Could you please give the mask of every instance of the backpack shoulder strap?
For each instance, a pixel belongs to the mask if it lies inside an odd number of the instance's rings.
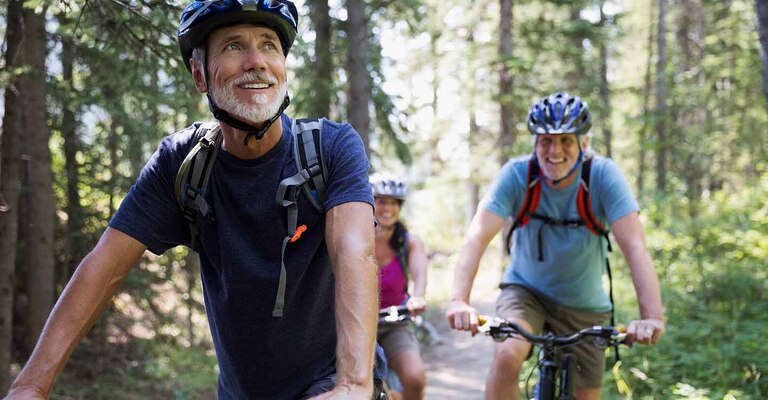
[[[401,266],[401,268],[406,278],[406,283],[409,279],[408,266],[408,260],[407,262],[408,254],[408,247],[409,233],[406,231],[402,237],[402,242],[397,251],[397,256]],[[407,288],[407,282],[406,284],[406,290]]]
[[[288,244],[297,241],[306,226],[298,227],[298,195],[303,191],[307,199],[318,212],[323,213],[326,194],[326,171],[322,155],[322,136],[323,118],[319,119],[302,119],[293,121],[292,131],[297,172],[296,174],[282,180],[279,184],[276,195],[276,203],[280,206],[287,208],[287,235],[283,240],[281,252],[281,270],[275,304],[272,313],[273,317],[283,317],[287,275],[287,270],[285,266],[285,254]]]
[[[598,236],[607,236],[609,232],[597,219],[594,215],[592,209],[589,186],[592,162],[593,158],[589,158],[582,163],[582,168],[579,187],[577,197],[577,207],[579,215],[583,219],[585,227],[592,233]]]
[[[610,229],[604,227],[593,214],[592,209],[589,186],[591,174],[591,169],[593,158],[590,157],[583,162],[582,169],[577,197],[577,206],[579,215],[583,219],[585,227],[592,233],[598,236],[602,236],[606,240],[609,252],[613,252],[609,235]],[[606,272],[608,276],[609,286],[609,300],[612,306],[610,321],[611,325],[615,327],[615,306],[613,293],[612,272],[609,259],[606,255]],[[620,358],[618,345],[614,346],[616,361],[618,362]]]
[[[508,233],[505,241],[507,253],[511,251],[511,241],[514,230],[527,224],[538,207],[541,195],[541,185],[539,177],[540,173],[540,167],[536,157],[531,157],[528,167],[526,192],[522,207],[514,219],[513,224]]]
[[[326,198],[326,178],[327,170],[322,152],[322,134],[323,118],[317,119],[306,118],[294,121],[294,144],[295,158],[298,171],[307,171],[309,178],[308,185],[303,186],[305,194],[309,200],[319,212],[323,212],[323,204]]]
[[[205,217],[212,217],[212,211],[204,196],[211,173],[222,142],[221,130],[217,122],[202,123],[196,130],[194,136],[198,139],[195,145],[185,158],[180,167],[176,177],[174,187],[177,200],[189,225],[191,237],[190,243],[193,250],[197,252],[197,241],[196,218],[198,213]]]

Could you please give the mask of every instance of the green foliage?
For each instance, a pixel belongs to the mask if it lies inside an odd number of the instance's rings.
[[[210,393],[216,389],[218,370],[215,354],[211,351],[202,351],[196,348],[162,345],[158,346],[151,343],[147,344],[152,347],[154,357],[146,360],[144,370],[148,378],[157,382],[162,382],[162,390],[168,393],[172,393],[174,399],[197,399],[201,397],[201,393]]]
[[[130,344],[112,344],[109,349],[102,349],[98,352],[88,352],[82,347],[73,355],[71,364],[64,372],[54,388],[51,399],[122,399],[129,400],[142,398],[189,399],[215,398],[218,370],[215,356],[211,350],[203,351],[198,348],[181,346],[163,341],[134,339]]]
[[[655,255],[663,287],[667,321],[667,332],[657,347],[637,346],[623,353],[623,364],[607,381],[608,386],[630,392],[633,397],[717,399],[725,398],[762,399],[768,392],[768,364],[762,355],[768,328],[765,311],[768,307],[768,273],[765,269],[765,261],[768,257],[768,189],[764,178],[761,185],[739,191],[720,191],[713,193],[695,216],[686,218],[679,210],[686,209],[685,199],[660,198],[648,211],[647,217],[659,225],[649,231],[648,243]]]

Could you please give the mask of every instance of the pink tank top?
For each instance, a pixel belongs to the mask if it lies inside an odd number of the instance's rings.
[[[380,269],[379,277],[380,291],[380,308],[383,308],[402,304],[406,298],[407,279],[403,271],[398,257],[394,257],[392,261]]]

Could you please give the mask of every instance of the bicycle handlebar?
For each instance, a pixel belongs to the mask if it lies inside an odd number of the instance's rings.
[[[548,333],[541,335],[535,335],[529,332],[515,323],[496,317],[491,317],[483,315],[477,315],[480,322],[479,332],[492,337],[497,341],[503,341],[512,336],[516,335],[521,337],[531,343],[541,345],[552,345],[558,347],[563,347],[578,342],[587,337],[594,337],[604,340],[606,345],[612,346],[616,344],[624,343],[626,336],[625,329],[606,326],[595,326],[582,329],[575,333],[563,335],[556,335],[552,333]]]
[[[394,323],[413,319],[412,318],[411,313],[405,305],[399,305],[395,306],[392,306],[380,309],[379,312],[379,323]]]

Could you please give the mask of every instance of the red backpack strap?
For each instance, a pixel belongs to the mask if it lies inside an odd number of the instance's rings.
[[[515,218],[513,224],[508,233],[506,238],[507,254],[511,248],[510,243],[514,230],[527,224],[531,219],[531,215],[535,213],[539,203],[541,195],[541,185],[539,177],[540,173],[540,167],[536,157],[531,157],[528,168],[527,179],[526,192],[522,207]]]
[[[593,214],[591,204],[589,186],[592,158],[583,161],[581,179],[577,196],[577,206],[579,215],[583,220],[587,229],[595,235],[604,237],[607,242],[607,248],[609,252],[613,252],[610,239],[608,235],[610,231],[600,224]],[[615,326],[615,305],[613,293],[612,273],[609,258],[606,256],[606,270],[609,281],[609,299],[612,305],[611,314],[611,325]],[[618,345],[614,345],[616,363],[620,360],[619,350]]]
[[[606,236],[609,232],[597,219],[593,214],[592,209],[589,186],[592,159],[591,157],[582,163],[582,167],[581,180],[579,186],[577,197],[577,207],[579,215],[583,220],[586,228],[592,233],[599,236]]]

